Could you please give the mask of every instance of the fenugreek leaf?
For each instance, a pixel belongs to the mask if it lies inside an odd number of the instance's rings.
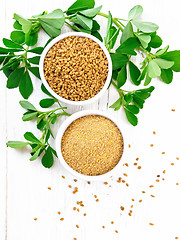
[[[180,72],[180,50],[174,50],[176,51],[172,51],[168,52],[162,56],[160,57],[167,60],[175,62],[174,63],[173,67],[172,65],[172,70],[176,72]]]
[[[43,148],[39,148],[33,155],[29,160],[32,161],[36,160],[38,156],[39,156],[42,149]]]
[[[46,151],[45,149],[45,153],[41,160],[42,164],[45,168],[49,168],[53,165],[54,161],[53,154],[52,156],[52,151],[50,147],[48,147]]]
[[[37,78],[41,79],[39,71],[39,67],[29,67],[28,70],[34,74]]]
[[[151,40],[151,36],[147,34],[142,34],[138,35],[138,38],[140,42],[144,49],[145,48],[146,49],[147,48],[149,43]]]
[[[121,44],[129,38],[135,37],[134,36],[134,34],[132,25],[130,21],[129,21],[125,27],[122,33],[120,41]]]
[[[41,90],[47,95],[51,97],[53,97],[48,91],[42,83],[41,88]]]
[[[51,106],[55,103],[55,100],[52,98],[45,98],[47,99],[42,99],[39,104],[41,104],[39,105],[43,108],[47,108]]]
[[[37,111],[35,107],[34,108],[34,104],[33,106],[30,102],[24,100],[20,100],[22,101],[19,101],[19,105],[20,104],[22,108],[27,109],[25,110]]]
[[[85,16],[91,18],[93,18],[97,15],[98,11],[99,13],[102,7],[102,4],[101,6],[94,8],[89,9],[81,11],[79,13]]]
[[[87,1],[82,0],[78,0],[72,4],[68,9],[67,11],[67,15],[73,14],[79,11],[83,11],[82,10],[94,8],[95,2],[94,0],[85,0]]]
[[[102,42],[103,42],[103,38],[102,37],[98,31],[93,32],[91,34],[97,38]]]
[[[119,69],[125,65],[126,65],[129,60],[128,56],[120,53],[112,53],[110,54],[111,56],[113,68],[113,70],[115,70]]]
[[[6,144],[7,146],[13,148],[17,149],[18,148],[22,148],[30,144],[28,142],[20,141],[8,141]]]
[[[6,47],[11,48],[16,48],[14,49],[18,48],[16,49],[22,49],[23,51],[23,48],[20,44],[16,43],[11,40],[4,38],[3,39],[3,43]]]
[[[39,17],[38,18],[39,21],[42,27],[47,34],[51,37],[56,37],[60,34],[62,26],[63,26],[65,21],[65,17],[63,11],[61,9],[57,9],[48,14],[43,15]]]
[[[134,51],[135,47],[136,49],[140,44],[137,38],[133,37],[129,38],[120,45],[116,50],[116,52],[122,53],[123,54],[132,55],[136,55],[138,54]]]
[[[119,99],[110,106],[110,108],[114,108],[114,111],[116,111],[120,109],[122,105],[122,98],[120,97]]]
[[[41,144],[41,141],[40,141],[35,137],[33,133],[29,132],[27,132],[24,134],[24,138],[28,141],[29,141],[33,143]]]
[[[112,26],[112,15],[110,11],[108,11],[108,20],[106,34],[105,39],[104,37],[105,43],[105,45],[108,49],[108,44],[110,37],[110,30]]]
[[[19,85],[20,80],[24,75],[25,68],[23,67],[19,68],[18,68],[11,73],[8,77],[7,84],[7,88],[9,88],[9,89],[18,87]]]
[[[138,114],[139,112],[139,108],[134,105],[126,105],[125,108],[129,111],[134,114]]]
[[[127,78],[127,74],[126,65],[124,65],[119,72],[117,78],[117,87],[120,88],[126,83]]]
[[[150,40],[149,46],[153,48],[159,48],[162,44],[163,41],[162,40],[158,35],[153,36],[155,37],[151,37],[151,42]]]
[[[159,27],[155,23],[149,22],[141,22],[133,20],[132,22],[137,28],[138,29],[143,32],[145,33],[149,33],[157,31]]]
[[[56,151],[50,146],[49,146],[53,154],[57,157],[58,157]]]
[[[17,21],[18,21],[21,26],[22,24],[22,29],[24,33],[29,33],[31,30],[32,26],[32,22],[27,19],[26,19],[19,15],[15,13],[14,14],[13,18]]]
[[[144,86],[145,86],[149,85],[152,79],[151,76],[150,78],[148,74],[146,74],[145,83],[144,81]]]
[[[161,74],[161,70],[157,63],[153,60],[151,60],[148,65],[147,70],[148,76],[151,78],[155,78],[160,76]]]
[[[124,108],[126,116],[129,122],[134,126],[136,126],[138,122],[138,120],[136,116],[125,108]]]
[[[40,60],[40,56],[34,56],[36,57],[28,58],[28,60],[30,63],[38,65]]]
[[[22,30],[22,25],[18,23],[20,22],[16,21],[15,21],[13,25],[14,29],[21,30]]]
[[[171,83],[173,79],[173,71],[170,69],[161,69],[161,76],[160,77],[163,82],[167,84]]]
[[[129,20],[134,19],[135,19],[141,15],[143,11],[143,7],[141,5],[137,5],[135,6],[130,10],[128,14],[128,18]]]
[[[143,105],[145,101],[139,97],[134,93],[133,96],[133,101],[134,105],[141,109],[143,108]]]
[[[76,16],[79,23],[79,25],[81,25],[84,29],[89,30],[91,30],[93,25],[93,20],[84,16],[77,14],[77,16]]]
[[[44,48],[42,47],[35,47],[37,48],[33,48],[27,51],[29,52],[37,54],[39,54],[39,55],[43,52]]]
[[[37,32],[33,33],[29,32],[30,33],[25,34],[25,42],[27,46],[33,46],[37,43],[38,37],[38,33]]]
[[[140,83],[142,82],[138,81],[141,73],[137,66],[133,63],[131,61],[129,62],[129,66],[130,76],[132,81],[136,86],[140,85]]]
[[[171,68],[174,64],[174,62],[173,61],[169,61],[164,59],[158,58],[154,59],[154,60],[158,65],[161,69],[167,69]]]
[[[28,98],[31,94],[33,91],[33,87],[31,79],[29,74],[27,70],[24,74],[24,75],[20,80],[19,86],[19,90],[24,99],[28,99]]]
[[[22,50],[23,49],[10,48],[6,48],[0,47],[0,54],[6,54],[16,52],[21,52]]]
[[[114,26],[112,27],[111,27],[109,35],[109,40],[108,41],[109,47],[111,50],[114,46],[116,42],[117,38],[119,34],[120,29],[118,28],[117,30]]]
[[[169,49],[169,45],[168,44],[165,48],[161,49],[158,50],[154,55],[158,57],[164,55],[167,51]]]
[[[12,31],[10,37],[12,40],[13,41],[19,44],[23,44],[25,41],[25,33],[22,31]]]

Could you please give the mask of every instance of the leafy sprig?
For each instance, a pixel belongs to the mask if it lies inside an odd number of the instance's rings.
[[[67,116],[71,115],[65,111],[66,107],[61,107],[60,103],[53,97],[51,97],[51,95],[45,88],[42,84],[41,88],[42,90],[43,91],[50,96],[51,98],[41,100],[40,102],[40,106],[44,108],[51,106],[55,103],[59,103],[59,107],[55,109],[47,111],[40,111],[36,109],[34,105],[33,105],[29,102],[24,100],[19,102],[22,108],[26,109],[27,110],[23,115],[22,119],[23,121],[27,121],[36,120],[37,129],[39,129],[42,133],[41,137],[39,138],[35,137],[33,133],[27,131],[24,135],[24,139],[28,141],[8,141],[6,145],[12,148],[20,148],[24,147],[28,145],[31,147],[31,154],[30,161],[34,161],[35,160],[41,155],[43,155],[41,161],[44,167],[49,168],[53,165],[54,161],[54,156],[58,157],[57,156],[56,151],[50,146],[49,141],[50,137],[54,138],[54,136],[51,129],[51,125],[56,123],[58,117],[65,115]]]

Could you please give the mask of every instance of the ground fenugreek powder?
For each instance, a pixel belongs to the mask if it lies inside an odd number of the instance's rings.
[[[52,90],[60,96],[66,99],[74,101],[82,101],[87,100],[95,96],[103,87],[107,78],[108,72],[108,61],[104,52],[98,43],[87,37],[74,36],[70,36],[61,40],[52,46],[46,55],[44,61],[44,74],[45,78]]]
[[[82,174],[87,175],[100,175],[106,173],[114,168],[120,160],[123,152],[123,138],[121,133],[118,127],[109,119],[105,117],[97,115],[89,115],[79,118],[71,123],[64,133],[61,142],[61,149],[63,157],[67,164],[76,171]]]

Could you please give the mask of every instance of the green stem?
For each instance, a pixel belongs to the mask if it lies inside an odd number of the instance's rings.
[[[116,20],[116,18],[112,18],[113,23],[123,32],[124,29],[123,28],[122,26],[124,25],[121,22]],[[103,16],[103,17],[108,18],[108,15],[104,13],[101,12],[97,13],[97,15]],[[121,24],[121,25],[120,25]],[[121,25],[122,25],[122,26]]]

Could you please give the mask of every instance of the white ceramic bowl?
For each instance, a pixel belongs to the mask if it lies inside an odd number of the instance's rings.
[[[62,34],[54,39],[46,46],[41,55],[39,66],[40,75],[43,83],[47,90],[56,98],[62,102],[66,103],[67,104],[76,105],[76,106],[88,104],[93,102],[100,98],[105,92],[107,89],[110,83],[112,74],[112,63],[110,55],[104,44],[99,40],[95,37],[89,34],[80,32],[70,32]],[[105,83],[103,87],[100,92],[93,97],[87,100],[81,101],[72,101],[61,97],[52,90],[46,80],[44,76],[44,72],[43,67],[44,63],[44,59],[47,53],[54,44],[63,39],[69,36],[78,36],[87,37],[95,41],[95,42],[99,44],[99,45],[103,50],[107,58],[108,62],[108,69],[109,69],[107,78]]]
[[[65,120],[60,127],[57,134],[56,139],[56,151],[61,164],[62,164],[64,168],[78,178],[81,178],[87,181],[101,181],[113,176],[113,174],[119,170],[120,170],[121,161],[123,156],[124,156],[125,146],[125,142],[124,145],[123,153],[120,160],[116,166],[110,171],[104,174],[95,176],[90,176],[79,173],[71,168],[66,162],[63,157],[62,155],[61,148],[61,143],[62,137],[65,131],[70,124],[75,120],[81,117],[89,115],[98,115],[103,116],[109,119],[116,124],[120,131],[121,131],[119,124],[116,120],[109,116],[109,114],[107,113],[102,112],[98,110],[86,110],[84,111],[76,112]],[[124,142],[124,137],[123,140]]]

